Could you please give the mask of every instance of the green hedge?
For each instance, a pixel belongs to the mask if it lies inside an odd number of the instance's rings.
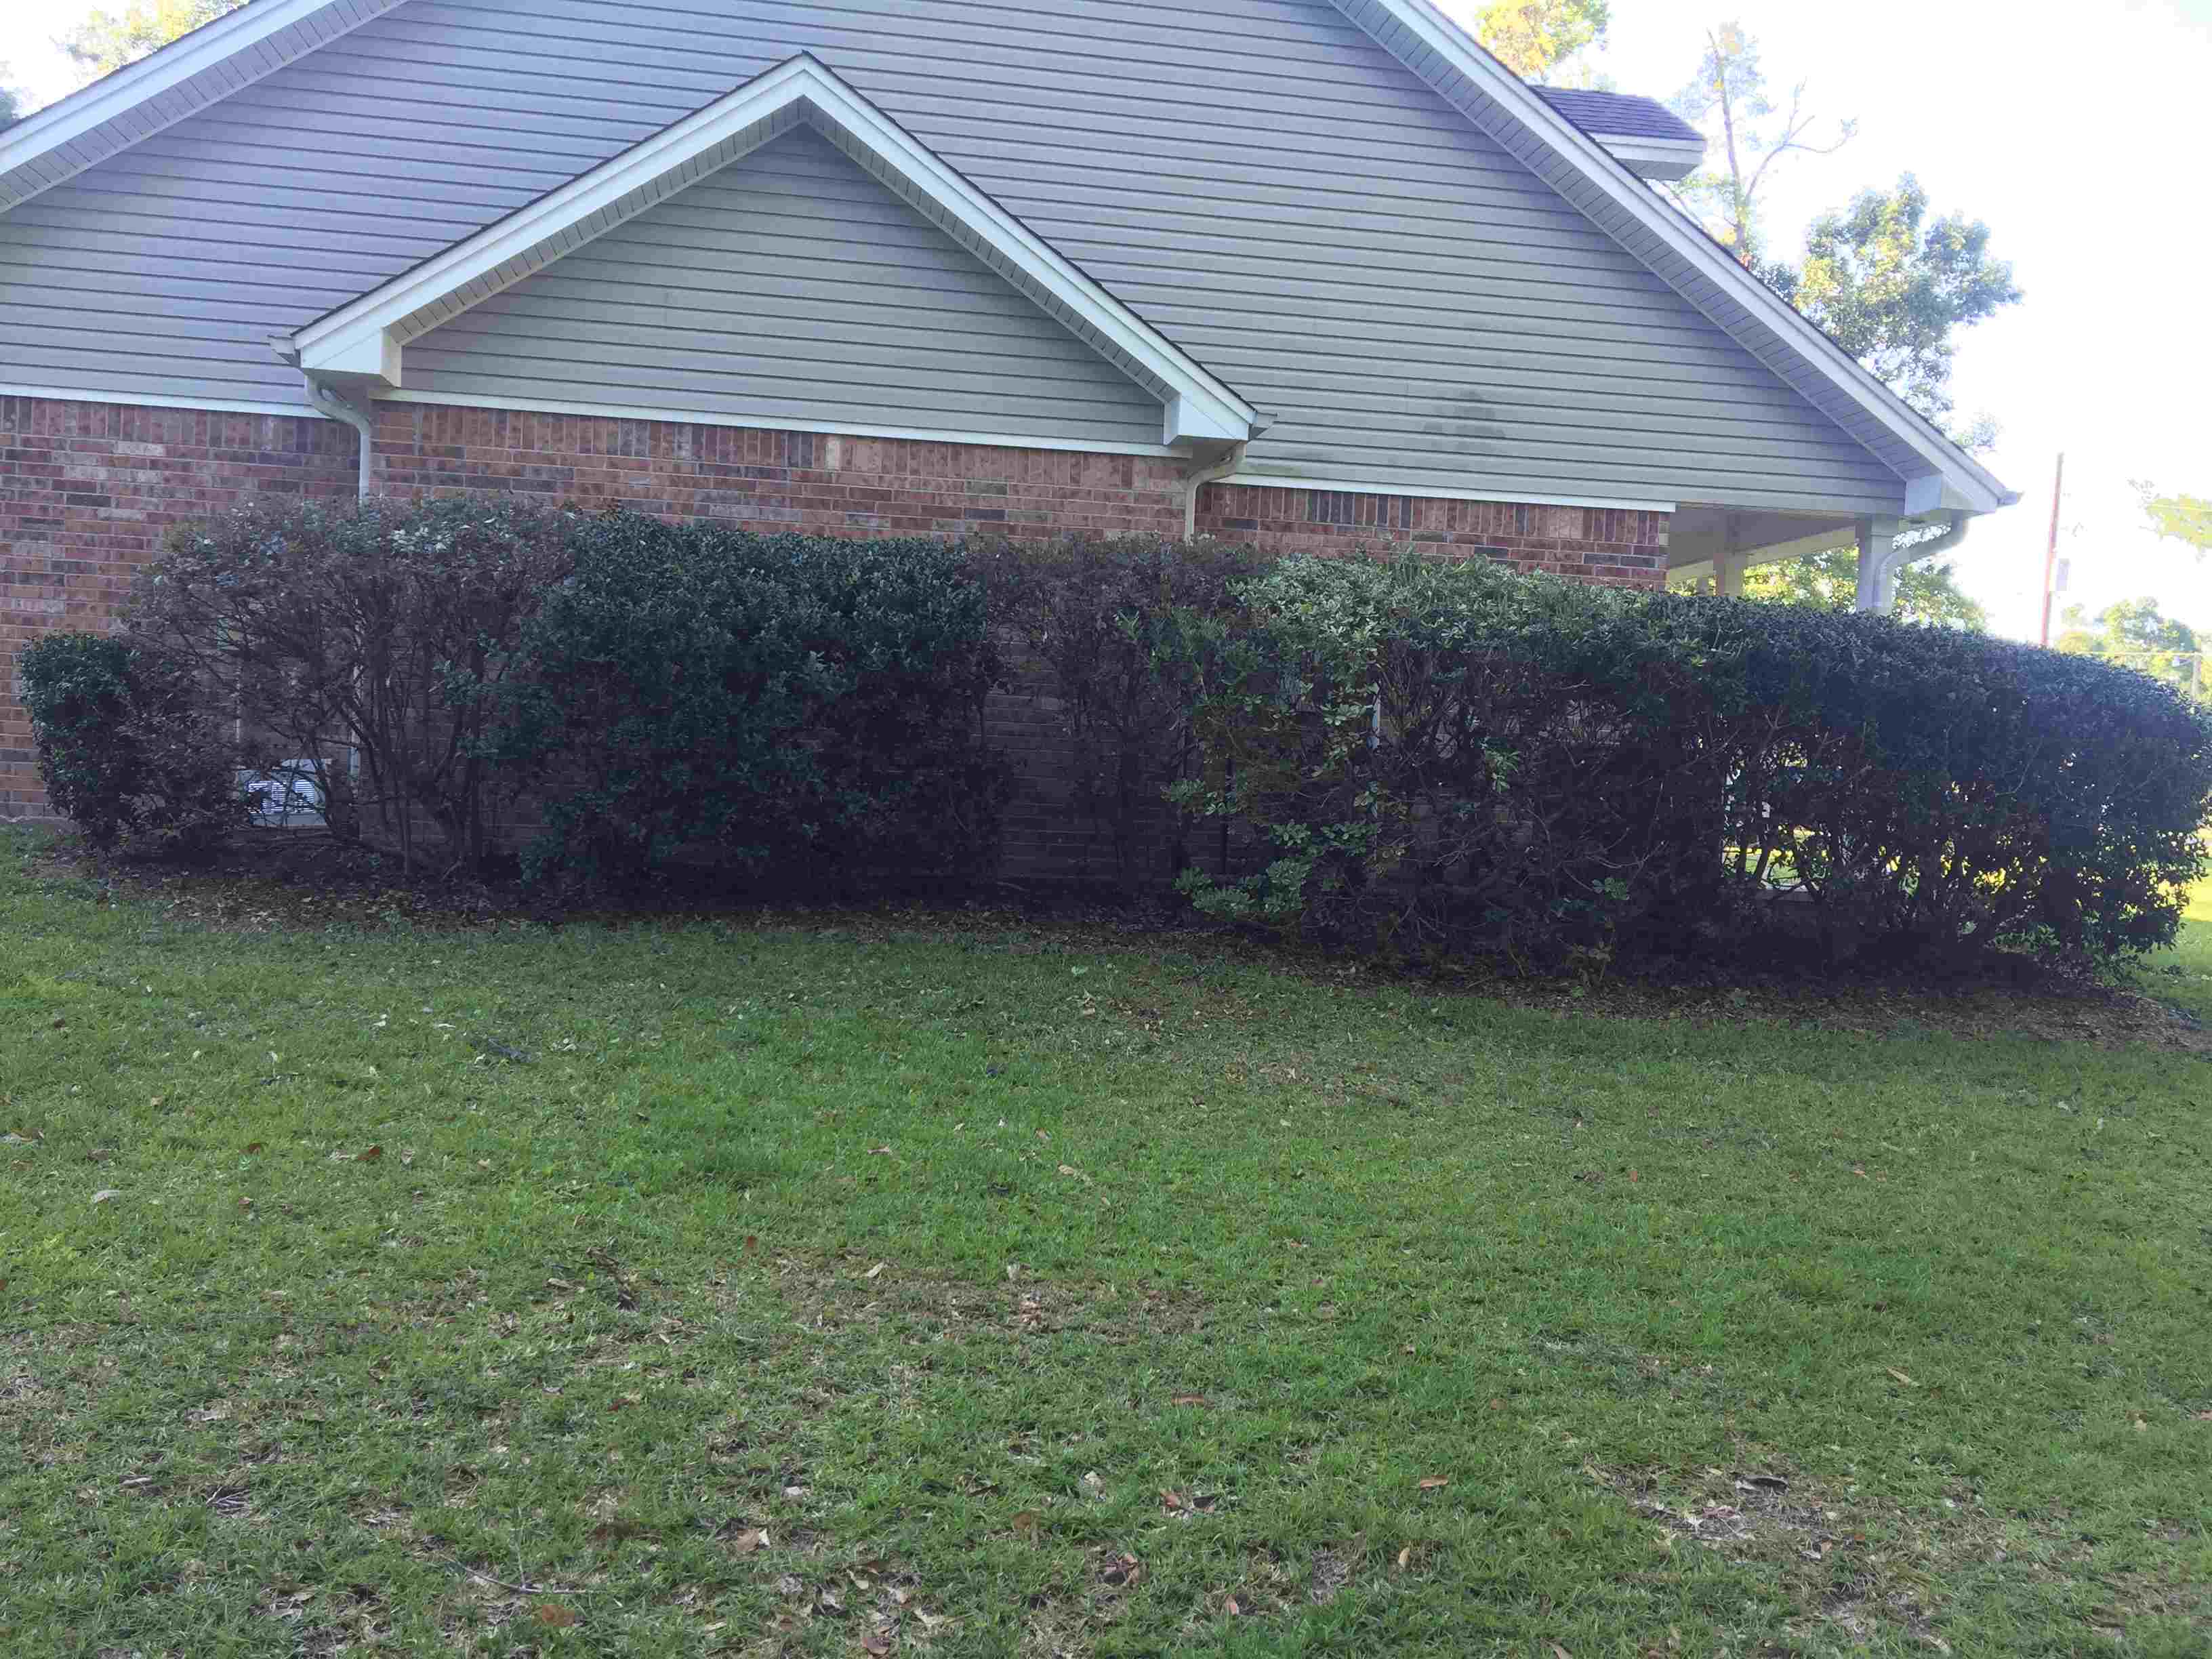
[[[546,830],[527,850],[528,869],[624,882],[653,873],[685,850],[708,848],[752,871],[775,867],[801,884],[860,888],[921,878],[968,878],[988,870],[995,848],[1004,772],[980,742],[981,703],[1001,674],[979,585],[967,575],[956,549],[933,540],[851,542],[788,535],[762,537],[708,525],[676,526],[615,513],[579,522],[571,540],[575,571],[545,596],[519,645],[527,665],[492,750],[546,801]]]
[[[1589,587],[1478,562],[1285,559],[1214,544],[852,542],[499,503],[254,509],[183,530],[142,580],[122,639],[55,636],[27,652],[22,670],[49,791],[98,840],[204,848],[240,820],[234,769],[305,757],[321,767],[331,830],[449,868],[490,847],[509,802],[538,812],[531,873],[559,883],[635,882],[692,855],[848,891],[991,873],[1007,768],[984,740],[983,705],[1014,657],[1048,695],[1074,768],[1074,804],[1112,830],[1127,885],[1145,886],[1144,849],[1163,845],[1199,906],[1212,914],[1425,958],[1486,953],[1540,966],[1634,951],[1735,955],[1779,933],[1809,938],[1830,958],[1954,968],[2003,945],[2104,963],[2169,943],[2203,858],[2212,751],[2205,714],[2160,683],[2102,661],[1947,630],[1791,606]],[[410,836],[418,823],[439,832],[434,858]]]
[[[1789,606],[1599,589],[1474,563],[1289,559],[1242,587],[1232,611],[1185,629],[1204,766],[1178,793],[1193,810],[1255,827],[1268,855],[1234,879],[1193,872],[1185,881],[1203,909],[1427,957],[1489,951],[1542,964],[1617,951],[1712,951],[1795,926],[1817,937],[1831,957],[1955,968],[2003,944],[2105,961],[2172,942],[2189,884],[2206,868],[2200,833],[2212,803],[2212,733],[2203,713],[2156,682],[2112,665],[1972,635]]]

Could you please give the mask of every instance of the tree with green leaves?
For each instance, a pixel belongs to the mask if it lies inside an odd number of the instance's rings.
[[[2081,605],[2069,606],[2063,615],[2063,629],[2054,645],[2060,651],[2107,659],[2148,674],[2182,689],[2201,693],[2204,685],[2200,666],[2202,644],[2195,629],[2164,615],[2157,599],[2147,597],[2113,604],[2091,619]]]
[[[1954,411],[1948,388],[1959,331],[1978,324],[2022,298],[2008,263],[1990,257],[1989,227],[1956,212],[1931,219],[1928,193],[1911,173],[1905,173],[1892,191],[1864,190],[1844,209],[1814,221],[1801,264],[1769,263],[1757,267],[1762,279],[1859,360],[1916,410],[1942,425]],[[1994,439],[1994,426],[1984,420],[1968,431],[1952,434],[1970,444]]]
[[[0,130],[15,124],[28,112],[24,107],[24,100],[18,91],[5,83],[9,66],[0,63]]]
[[[1856,132],[1856,121],[1840,120],[1832,143],[1816,143],[1812,137],[1820,118],[1804,111],[1805,82],[1792,88],[1786,114],[1781,114],[1768,91],[1757,41],[1737,22],[1729,21],[1710,29],[1695,76],[1669,103],[1676,113],[1706,134],[1714,163],[1668,188],[1676,202],[1749,267],[1759,258],[1759,196],[1775,164],[1790,154],[1828,155],[1841,148]]]
[[[2134,483],[2154,530],[2161,538],[2176,540],[2192,549],[2199,564],[2212,548],[2212,500],[2185,494],[2156,495],[2151,484],[2138,480]]]
[[[1798,559],[1751,568],[1745,572],[1743,592],[1746,597],[1775,599],[1845,612],[1855,608],[1860,551],[1854,546],[1832,550]],[[1895,614],[1903,620],[1976,632],[1987,631],[1986,609],[1959,588],[1950,564],[1932,562],[1907,567],[1900,573]]]
[[[1610,22],[1609,0],[1491,0],[1476,13],[1475,34],[1482,45],[1516,74],[1530,81],[1545,82],[1557,68],[1583,50],[1603,43]]]
[[[246,0],[131,0],[118,11],[96,10],[59,42],[88,81],[109,73],[146,56],[182,35],[237,9]]]

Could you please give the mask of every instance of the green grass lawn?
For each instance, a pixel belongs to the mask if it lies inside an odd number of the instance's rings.
[[[42,864],[24,834],[0,844],[0,1652],[46,1655],[1165,1653],[2203,1655],[2212,1649],[2212,1064],[2191,1054],[1893,1024],[1869,1036],[1805,1020],[1623,1019],[1280,969],[1227,947],[957,916],[428,931],[405,923],[224,929]],[[2212,968],[2201,944],[2168,979],[2183,1001]]]

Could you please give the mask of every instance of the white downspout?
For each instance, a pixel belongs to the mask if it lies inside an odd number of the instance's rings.
[[[372,492],[372,475],[374,421],[365,413],[325,384],[307,376],[307,382],[314,402],[329,415],[351,427],[358,435],[357,499],[365,502]]]

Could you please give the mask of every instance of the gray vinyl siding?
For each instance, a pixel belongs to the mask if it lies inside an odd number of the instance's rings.
[[[1158,446],[1162,406],[817,134],[802,129],[780,137],[406,345],[407,386],[441,396],[639,407],[767,422],[792,420],[851,428],[999,433],[1058,442]]]
[[[266,337],[295,328],[803,49],[810,51],[1255,406],[1277,417],[1250,453],[1249,469],[1407,488],[1875,513],[1899,508],[1900,478],[1322,0],[1216,0],[1203,9],[1103,0],[854,0],[836,9],[774,0],[412,0],[0,218],[0,383],[112,387],[228,398],[300,400],[297,378],[269,354]]]

